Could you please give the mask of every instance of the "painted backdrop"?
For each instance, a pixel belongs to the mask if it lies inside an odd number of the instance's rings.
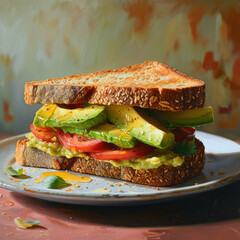
[[[237,139],[240,135],[240,100],[240,9],[238,1],[222,0],[209,1],[167,0],[144,1],[138,0],[126,1],[114,0],[42,1],[15,0],[9,1],[0,0],[0,132],[7,132],[20,133],[28,131],[35,112],[40,106],[29,106],[24,103],[24,84],[29,81],[41,80],[69,75],[116,68],[150,60],[157,60],[168,64],[207,83],[207,105],[213,105],[215,114],[215,124],[204,128],[205,130]]]

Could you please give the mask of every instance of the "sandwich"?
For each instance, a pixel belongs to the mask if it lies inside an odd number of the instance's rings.
[[[186,75],[164,64],[155,61],[151,61],[114,70],[96,72],[89,74],[82,74],[36,82],[30,82],[25,84],[25,103],[30,104],[44,104],[37,112],[30,128],[31,132],[26,135],[26,139],[17,143],[15,156],[18,165],[61,170],[68,170],[81,173],[86,173],[109,178],[114,178],[135,183],[153,186],[167,186],[181,183],[200,174],[204,166],[205,161],[204,144],[195,137],[195,127],[204,125],[213,122],[213,111],[211,107],[205,107],[205,82]]]

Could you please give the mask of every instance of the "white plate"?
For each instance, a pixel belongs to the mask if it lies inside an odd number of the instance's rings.
[[[79,184],[81,188],[75,188],[71,187],[72,191],[66,192],[67,188],[55,190],[45,188],[43,183],[35,183],[34,179],[38,178],[40,174],[48,170],[26,167],[22,167],[26,170],[26,174],[31,178],[22,179],[18,182],[13,181],[3,170],[12,164],[15,169],[22,168],[15,163],[14,155],[16,143],[19,139],[24,139],[25,134],[7,139],[0,142],[0,187],[24,194],[29,196],[57,202],[76,204],[99,205],[120,204],[141,203],[148,200],[165,200],[171,198],[175,198],[216,188],[232,182],[240,177],[240,145],[228,139],[198,131],[196,135],[204,144],[206,148],[206,163],[202,173],[198,176],[185,182],[186,183],[168,187],[162,187],[158,190],[154,187],[130,183],[123,184],[123,181],[85,174],[75,174],[83,176],[90,176],[93,182]],[[105,187],[112,192],[93,192],[98,189],[102,189]],[[116,186],[116,183],[120,183],[122,186]],[[115,186],[111,187],[110,184],[114,184]],[[121,188],[122,192],[118,192]]]

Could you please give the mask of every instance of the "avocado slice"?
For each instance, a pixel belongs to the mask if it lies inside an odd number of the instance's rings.
[[[166,148],[174,143],[174,135],[170,132],[163,126],[145,113],[141,108],[135,108],[131,106],[106,106],[106,109],[109,120],[111,122],[119,128],[125,131],[136,138],[140,141],[152,146],[163,149]]]
[[[38,110],[34,119],[33,124],[40,127],[71,127],[83,129],[87,129],[97,125],[107,119],[107,115],[104,106],[92,105],[84,108],[68,109],[62,108],[54,104],[45,104],[42,108]]]
[[[162,111],[151,109],[147,109],[147,113],[165,126],[169,128],[182,127],[189,127],[200,126],[211,123],[214,121],[213,112],[213,108],[211,107],[205,107],[207,108],[203,108],[190,110],[178,112]]]
[[[133,148],[137,143],[137,139],[118,128],[114,125],[107,122],[105,122],[86,130],[76,128],[66,127],[60,128],[65,132],[67,132],[74,133],[86,136],[92,138],[98,139],[102,141],[114,144],[122,148]]]

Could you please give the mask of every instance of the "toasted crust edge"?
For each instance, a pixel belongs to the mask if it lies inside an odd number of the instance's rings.
[[[205,107],[205,84],[202,80],[195,79],[168,66],[161,63],[157,63],[169,70],[179,75],[188,79],[194,83],[193,86],[185,87],[165,88],[160,85],[158,87],[149,85],[148,87],[124,86],[98,84],[92,85],[87,85],[55,84],[51,84],[52,79],[46,80],[47,84],[41,84],[44,82],[30,82],[25,84],[25,102],[28,104],[42,103],[40,104],[75,104],[87,102],[91,104],[116,105],[127,105],[136,106],[144,108],[150,108],[168,111],[181,111]],[[139,63],[137,65],[125,67],[119,69],[92,73],[88,75],[89,77],[97,75],[101,76],[103,74],[109,72],[118,72],[127,71],[138,67]],[[70,76],[68,78],[87,76],[84,74],[80,75]],[[157,62],[151,61],[153,62],[146,62],[143,64],[152,64]]]
[[[65,157],[55,157],[50,155],[35,148],[28,148],[26,144],[27,140],[22,141],[18,141],[16,149],[16,160],[19,165],[35,167],[52,168],[58,170],[70,170],[75,172],[86,173],[104,177],[120,179],[125,181],[129,181],[135,183],[153,186],[167,186],[181,183],[188,179],[196,176],[200,174],[204,166],[205,158],[204,145],[200,140],[196,139],[196,146],[197,152],[191,156],[185,156],[185,161],[180,167],[174,167],[163,165],[156,169],[142,170],[138,170],[128,167],[114,167],[111,163],[97,160],[93,158],[88,159],[77,157],[69,159]]]

